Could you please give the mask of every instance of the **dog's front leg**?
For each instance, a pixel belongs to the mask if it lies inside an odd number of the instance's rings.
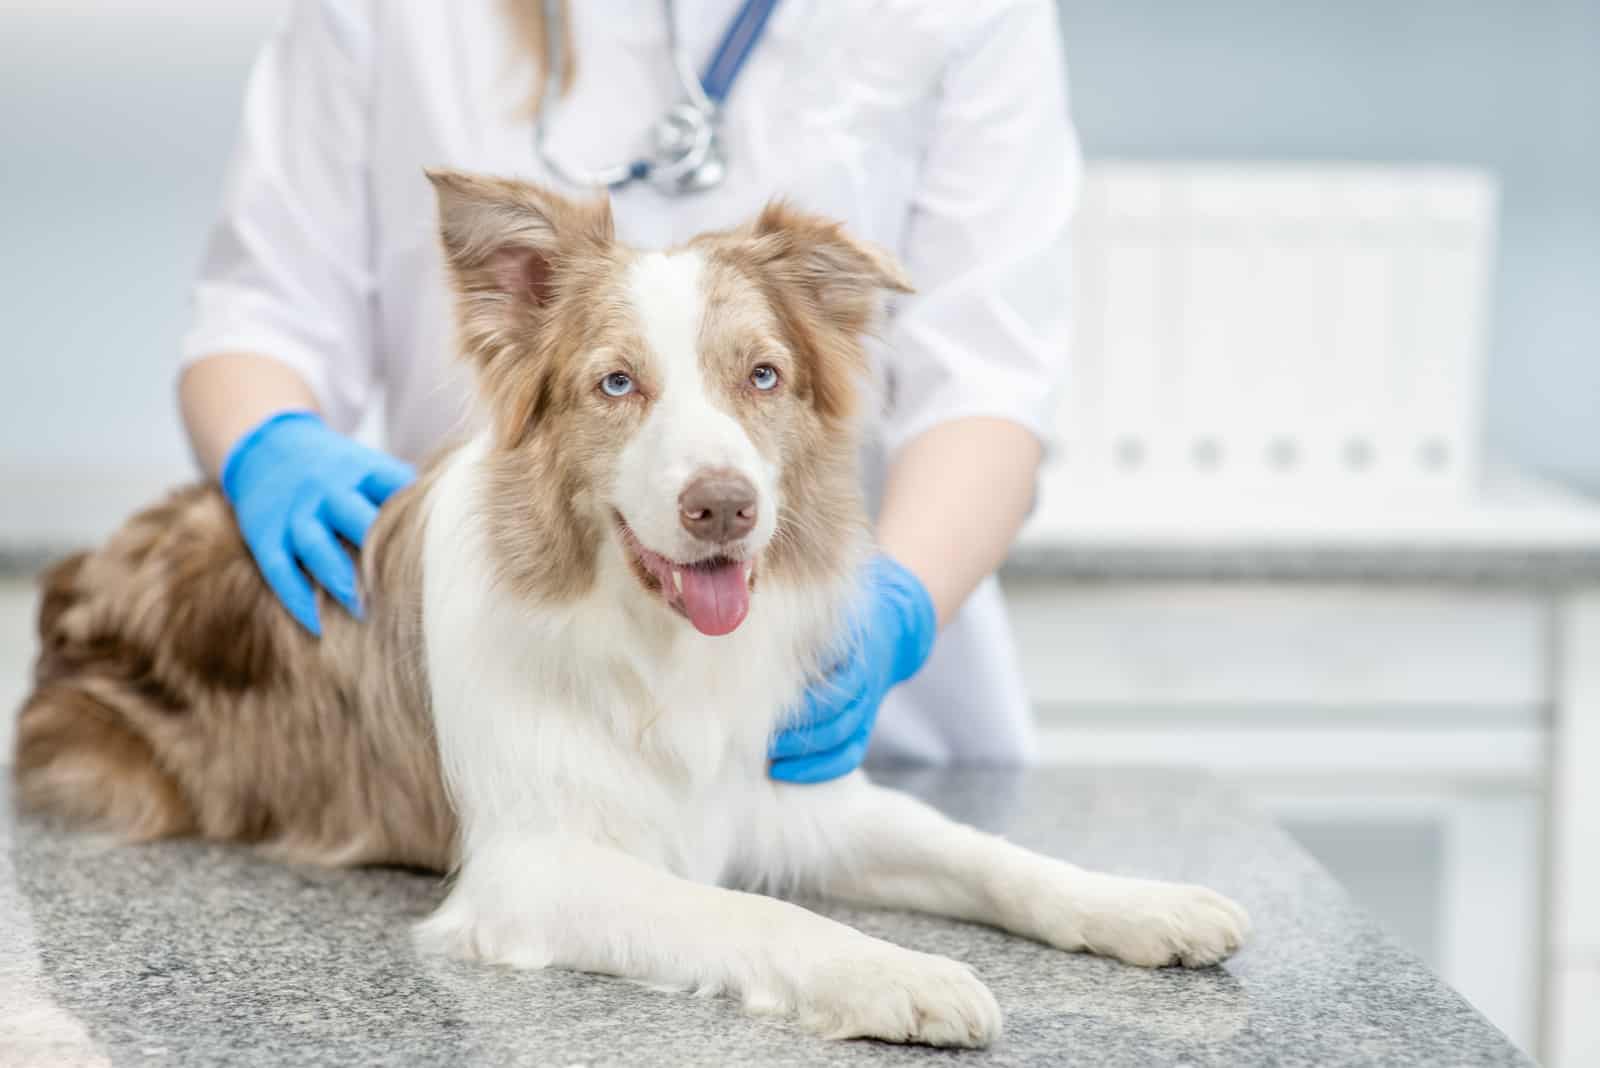
[[[785,800],[804,805],[837,845],[824,864],[817,887],[827,895],[874,905],[915,909],[996,926],[1068,950],[1094,952],[1137,965],[1156,966],[1178,963],[1193,967],[1211,965],[1231,955],[1249,931],[1245,910],[1221,895],[1202,887],[1095,873],[1030,851],[948,819],[930,807],[903,794],[860,781],[848,781],[835,788],[815,787],[816,795],[794,794]]]
[[[687,881],[620,851],[565,835],[513,836],[480,843],[464,865],[448,899],[418,930],[423,947],[519,967],[556,966],[627,977],[654,985],[737,996],[750,1012],[791,1015],[811,1031],[833,1038],[863,1037],[946,1046],[983,1046],[999,1033],[1002,1018],[993,996],[964,964],[891,945],[784,901]]]

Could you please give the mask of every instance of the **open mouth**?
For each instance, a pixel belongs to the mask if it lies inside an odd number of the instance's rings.
[[[660,594],[668,607],[682,615],[700,632],[709,636],[726,635],[736,629],[747,616],[755,577],[753,561],[720,554],[689,562],[674,561],[645,547],[618,512],[615,517],[624,544],[630,552],[636,575],[647,588]]]

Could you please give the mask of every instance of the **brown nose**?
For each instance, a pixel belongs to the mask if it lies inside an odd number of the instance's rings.
[[[757,499],[755,489],[748,479],[734,471],[722,469],[701,473],[679,494],[680,520],[684,528],[697,539],[714,543],[730,542],[747,535],[756,523]]]

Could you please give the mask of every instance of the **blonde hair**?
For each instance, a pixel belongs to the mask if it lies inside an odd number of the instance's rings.
[[[506,14],[519,48],[533,62],[534,78],[528,108],[530,113],[537,112],[542,102],[549,74],[546,68],[549,53],[548,26],[545,14],[545,0],[503,0]],[[559,86],[562,96],[570,92],[576,76],[576,59],[572,29],[570,0],[556,0],[560,4],[562,37],[560,55],[561,66]]]

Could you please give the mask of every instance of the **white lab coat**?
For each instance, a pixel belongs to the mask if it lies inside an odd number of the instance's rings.
[[[884,456],[942,420],[978,415],[1008,418],[1047,438],[1054,394],[1065,363],[1068,222],[1080,175],[1076,141],[1068,116],[1055,0],[783,0],[732,91],[722,129],[730,162],[727,183],[713,192],[675,199],[639,186],[613,197],[619,237],[656,247],[743,220],[778,193],[898,252],[919,292],[899,302],[875,352],[882,397],[866,464],[869,488],[880,485]],[[527,106],[533,68],[512,46],[499,0],[426,3],[389,0],[302,0],[263,52],[249,85],[240,137],[221,211],[196,288],[193,321],[182,348],[185,361],[224,351],[252,351],[284,360],[307,379],[333,426],[349,432],[382,397],[389,448],[415,460],[471,418],[464,372],[452,359],[452,327],[435,240],[434,206],[424,167],[448,166],[554,182],[534,152]],[[1025,761],[1033,747],[1031,719],[997,585],[985,581],[943,633],[925,670],[886,701],[872,745],[874,759],[997,762]],[[550,146],[567,163],[596,166],[637,157],[648,126],[676,96],[661,7],[645,0],[583,0],[573,4],[577,84],[553,111]],[[683,38],[697,64],[710,56],[738,0],[686,0],[678,5]]]

